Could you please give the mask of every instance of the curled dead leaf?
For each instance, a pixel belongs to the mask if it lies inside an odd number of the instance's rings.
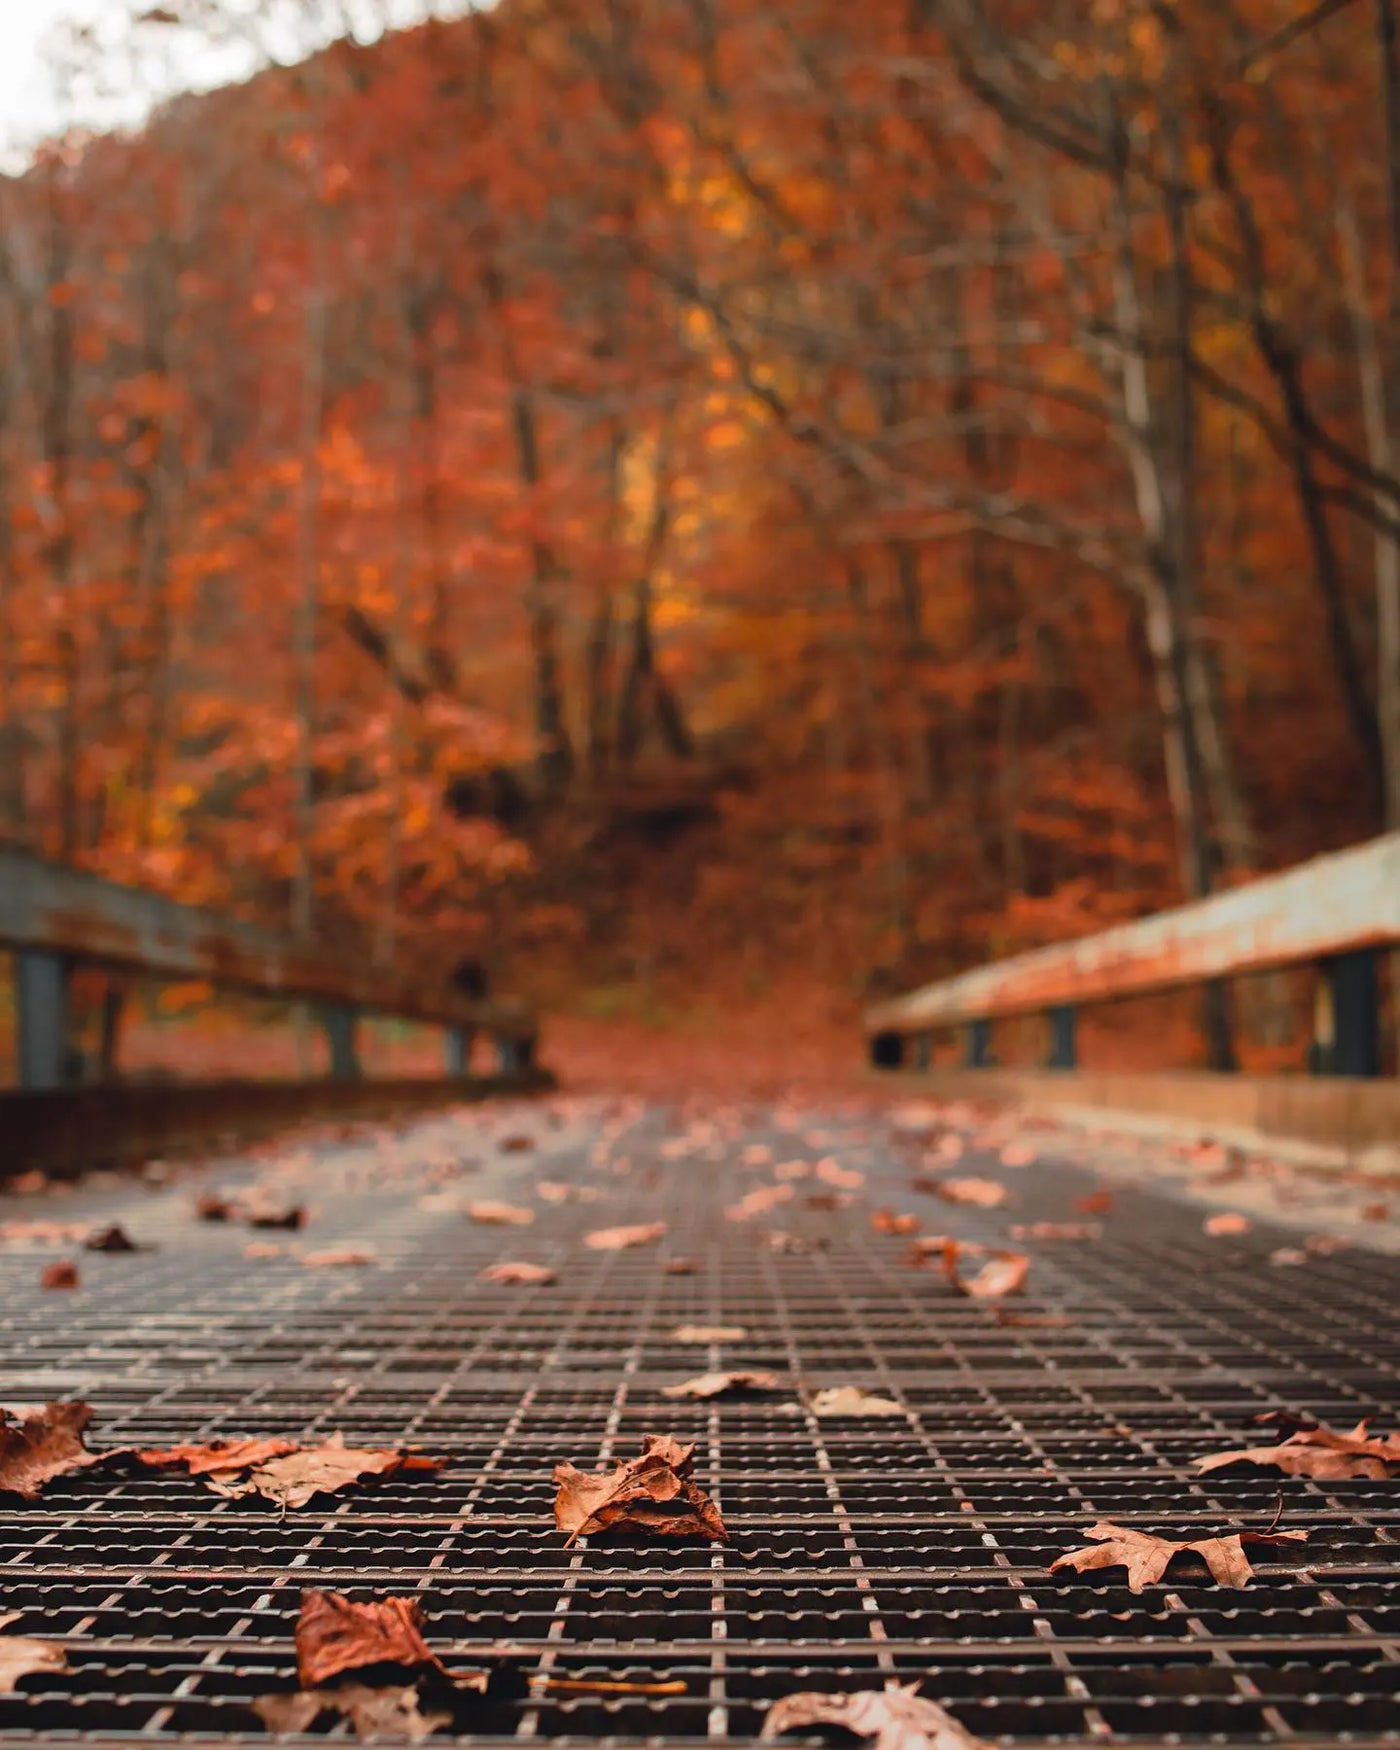
[[[133,1241],[118,1223],[89,1233],[82,1242],[85,1250],[113,1254],[138,1252],[153,1249]]]
[[[483,1225],[528,1225],[534,1222],[534,1211],[529,1208],[496,1201],[470,1202],[466,1212],[473,1222]]]
[[[913,1181],[914,1189],[935,1195],[948,1202],[986,1208],[1002,1206],[1009,1200],[1005,1187],[994,1181],[975,1177],[944,1179],[935,1177],[921,1176]]]
[[[728,1542],[728,1534],[713,1502],[692,1480],[694,1448],[666,1436],[647,1435],[639,1458],[615,1462],[610,1472],[583,1473],[566,1461],[557,1465],[552,1476],[557,1488],[555,1516],[558,1529],[567,1533],[567,1543],[614,1528],[633,1530],[664,1538],[692,1538]]]
[[[1192,1553],[1202,1560],[1220,1586],[1245,1587],[1254,1573],[1243,1545],[1272,1545],[1306,1540],[1306,1531],[1243,1533],[1179,1542],[1108,1522],[1098,1522],[1085,1532],[1092,1544],[1068,1552],[1050,1565],[1050,1573],[1066,1569],[1082,1572],[1117,1566],[1127,1567],[1129,1591],[1138,1593],[1161,1580],[1171,1562],[1181,1554]]]
[[[683,1324],[672,1331],[669,1338],[672,1342],[688,1344],[702,1344],[745,1340],[748,1333],[746,1327],[738,1326]]]
[[[418,1685],[375,1687],[358,1684],[344,1684],[331,1689],[300,1690],[286,1695],[267,1695],[254,1701],[253,1708],[270,1733],[308,1733],[327,1713],[348,1720],[360,1740],[390,1737],[417,1743],[454,1720],[451,1711],[421,1711]]]
[[[781,1392],[785,1387],[777,1375],[764,1371],[706,1372],[675,1385],[662,1388],[662,1396],[673,1399],[708,1400],[727,1396],[740,1397]]]
[[[772,1741],[787,1732],[815,1725],[831,1725],[873,1742],[874,1750],[990,1750],[985,1741],[975,1737],[941,1706],[917,1694],[915,1687],[889,1683],[884,1689],[851,1693],[800,1692],[781,1698],[768,1712],[760,1735],[762,1741]]]
[[[897,1213],[887,1208],[877,1208],[871,1215],[871,1226],[874,1231],[881,1234],[898,1236],[915,1234],[920,1226],[920,1218],[913,1214]]]
[[[1101,1223],[1095,1222],[1072,1223],[1068,1222],[1037,1221],[1031,1223],[1013,1224],[1007,1229],[1009,1237],[1016,1240],[1092,1240],[1102,1237],[1103,1227]]]
[[[864,1186],[866,1179],[864,1172],[856,1169],[843,1168],[838,1161],[830,1157],[824,1157],[815,1164],[815,1175],[821,1182],[840,1190],[854,1190]]]
[[[438,1470],[445,1460],[398,1449],[349,1448],[339,1432],[312,1447],[278,1439],[233,1441],[143,1451],[138,1455],[142,1463],[158,1468],[183,1465],[191,1474],[203,1477],[207,1487],[226,1498],[263,1497],[287,1509],[301,1508],[317,1495],[333,1493],[367,1475],[388,1475],[407,1470]]]
[[[1251,1229],[1252,1223],[1248,1217],[1235,1212],[1222,1212],[1206,1217],[1202,1224],[1203,1232],[1213,1237],[1243,1234]]]
[[[736,1222],[747,1221],[792,1200],[795,1194],[791,1184],[784,1183],[758,1188],[742,1197],[738,1203],[727,1207],[724,1212],[726,1220]]]
[[[555,1272],[547,1267],[525,1261],[502,1261],[488,1267],[481,1272],[482,1279],[500,1284],[517,1285],[543,1285],[555,1283],[557,1279]]]
[[[1277,1445],[1235,1450],[1209,1455],[1194,1461],[1194,1469],[1203,1474],[1240,1462],[1277,1470],[1284,1474],[1324,1480],[1385,1479],[1400,1473],[1400,1433],[1381,1438],[1368,1435],[1369,1421],[1364,1419],[1347,1433],[1320,1425],[1301,1428]]]
[[[1111,1213],[1115,1206],[1115,1194],[1106,1190],[1099,1190],[1079,1197],[1074,1200],[1074,1208],[1079,1213],[1087,1215],[1101,1215]]]
[[[0,1693],[9,1694],[14,1692],[20,1679],[33,1674],[63,1672],[69,1668],[63,1648],[54,1642],[26,1637],[0,1634]],[[0,1629],[16,1620],[23,1612],[11,1611],[0,1615]]]
[[[378,1263],[378,1254],[370,1247],[341,1247],[322,1249],[302,1254],[300,1260],[305,1267],[318,1268],[356,1267],[372,1265]]]
[[[663,1220],[654,1223],[597,1230],[586,1234],[584,1242],[588,1248],[598,1250],[621,1250],[654,1243],[663,1238],[667,1231],[667,1225]]]
[[[808,1406],[817,1417],[880,1417],[906,1414],[904,1407],[894,1400],[871,1394],[851,1385],[819,1390],[810,1398]]]
[[[64,1403],[54,1402],[18,1413],[0,1409],[0,1493],[15,1494],[26,1500],[37,1499],[45,1483],[53,1479],[101,1463],[108,1454],[93,1454],[86,1449],[82,1435],[94,1415],[90,1406],[83,1401]]]
[[[1001,1149],[999,1158],[1002,1165],[1012,1168],[1022,1168],[1032,1164],[1038,1159],[1036,1150],[1027,1143],[1009,1143]]]
[[[929,1236],[916,1242],[911,1249],[911,1261],[919,1261],[934,1254],[940,1257],[944,1275],[960,1293],[979,1299],[998,1299],[1021,1292],[1028,1276],[1031,1261],[1028,1254],[985,1246],[979,1243],[959,1241],[947,1236]],[[965,1275],[962,1266],[965,1259],[984,1260],[973,1275]]]
[[[1017,1311],[997,1304],[993,1309],[993,1315],[996,1323],[1005,1327],[1056,1329],[1071,1328],[1076,1321],[1065,1315],[1048,1313],[1039,1314]]]
[[[396,1665],[408,1670],[440,1665],[422,1637],[422,1609],[415,1598],[391,1596],[358,1604],[338,1593],[309,1588],[303,1595],[295,1636],[298,1676],[304,1690],[315,1687],[342,1672],[376,1665]]]
[[[664,1274],[672,1276],[688,1276],[697,1274],[699,1267],[695,1260],[683,1257],[678,1257],[667,1261],[664,1267]]]
[[[77,1289],[80,1285],[80,1276],[77,1265],[73,1261],[64,1259],[55,1261],[44,1267],[40,1279],[41,1288],[48,1290],[68,1290]]]
[[[79,1244],[84,1243],[90,1231],[88,1224],[36,1219],[12,1219],[0,1223],[0,1240],[35,1245],[64,1244]],[[15,1188],[12,1180],[10,1188]]]

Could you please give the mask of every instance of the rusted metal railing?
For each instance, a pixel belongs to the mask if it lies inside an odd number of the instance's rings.
[[[71,1082],[69,986],[72,969],[83,964],[153,981],[202,981],[218,989],[315,1005],[329,1041],[331,1079],[345,1083],[360,1078],[355,1026],[362,1015],[407,1020],[445,1028],[447,1071],[455,1077],[465,1075],[475,1034],[493,1039],[502,1076],[528,1071],[533,1065],[537,1022],[525,1004],[508,1000],[472,1001],[454,991],[444,976],[440,985],[300,942],[15,850],[0,850],[0,946],[14,953],[20,1086],[28,1090],[55,1090]]]
[[[981,1068],[991,1063],[990,1027],[997,1018],[1041,1012],[1049,1019],[1049,1068],[1076,1068],[1076,1012],[1083,1006],[1308,963],[1320,971],[1312,1066],[1322,1074],[1371,1077],[1380,1073],[1380,953],[1400,943],[1400,832],[1392,834],[1182,907],[970,971],[872,1007],[864,1018],[872,1062],[881,1068],[928,1062],[934,1035],[947,1028],[964,1029],[966,1065]]]

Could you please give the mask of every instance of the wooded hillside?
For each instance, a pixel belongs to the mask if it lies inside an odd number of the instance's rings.
[[[917,977],[1170,902],[1400,823],[1400,108],[1395,0],[862,0],[509,0],[490,11],[330,50],[237,87],[168,104],[139,135],[60,140],[0,189],[0,833],[110,874],[387,953],[509,958],[518,982],[625,975],[762,981],[780,966],[853,994],[870,966]]]

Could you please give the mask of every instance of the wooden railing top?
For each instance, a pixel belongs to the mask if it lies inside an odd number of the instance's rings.
[[[62,955],[83,962],[167,981],[189,979],[269,997],[341,1005],[370,1013],[453,1027],[480,1027],[501,1036],[528,1039],[536,1025],[526,1005],[508,1000],[469,1001],[449,989],[444,967],[441,986],[238,922],[14,849],[0,848],[0,946]]]
[[[1393,834],[1169,911],[963,973],[870,1008],[865,1016],[867,1032],[912,1033],[944,1025],[1151,993],[1222,977],[1250,974],[1359,949],[1400,943],[1400,833]]]

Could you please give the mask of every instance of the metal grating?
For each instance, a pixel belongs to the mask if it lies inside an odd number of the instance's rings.
[[[245,1260],[246,1231],[194,1223],[186,1185],[157,1192],[108,1183],[44,1205],[44,1214],[117,1218],[161,1249],[135,1257],[84,1257],[81,1294],[41,1294],[36,1252],[0,1247],[0,1362],[5,1402],[82,1394],[100,1410],[94,1444],[149,1444],[256,1432],[414,1443],[452,1455],[441,1474],[394,1479],[294,1513],[219,1499],[180,1475],[76,1476],[0,1513],[0,1608],[23,1613],[8,1632],[64,1638],[72,1669],[0,1698],[0,1731],[11,1737],[220,1741],[264,1736],[247,1703],[295,1682],[291,1631],[303,1585],[422,1594],[434,1645],[463,1664],[487,1641],[521,1646],[534,1670],[635,1681],[686,1681],[681,1697],[553,1697],[503,1704],[482,1722],[481,1739],[752,1740],[770,1703],[789,1691],[917,1680],[979,1735],[1012,1745],[1062,1743],[1393,1746],[1400,1743],[1400,1482],[1310,1483],[1261,1472],[1190,1474],[1192,1457],[1242,1442],[1252,1416],[1281,1407],[1340,1423],[1400,1411],[1396,1261],[1355,1249],[1289,1272],[1264,1262],[1280,1232],[1205,1239],[1198,1210],[1129,1190],[1097,1243],[1040,1243],[1024,1309],[1066,1312],[1070,1327],[1016,1330],[902,1259],[906,1243],[870,1232],[868,1209],[890,1201],[966,1238],[999,1239],[1007,1213],[950,1209],[908,1193],[909,1167],[864,1119],[830,1119],[820,1140],[736,1120],[698,1162],[662,1153],[677,1124],[663,1111],[598,1108],[439,1116],[385,1144],[351,1139],[282,1162],[278,1182],[310,1193],[316,1246],[373,1240],[379,1268],[313,1271],[288,1258]],[[728,1548],[563,1548],[550,1514],[554,1462],[601,1463],[661,1428],[700,1443],[699,1478],[719,1502],[734,1539]],[[1185,1575],[1134,1599],[1117,1573],[1050,1577],[1046,1567],[1094,1518],[1113,1517],[1179,1537],[1268,1525],[1283,1494],[1285,1523],[1311,1535],[1240,1593]],[[781,1402],[676,1405],[658,1395],[663,1384],[725,1364],[771,1368],[810,1388],[851,1382],[902,1401],[905,1419],[824,1422]],[[869,1176],[848,1210],[807,1209],[803,1192],[765,1221],[726,1223],[721,1209],[770,1175],[740,1162],[754,1140],[786,1159],[834,1153]],[[524,1202],[539,1178],[594,1185],[596,1203],[539,1204],[531,1229],[482,1228],[417,1202],[470,1156],[479,1164],[451,1188]],[[972,1155],[959,1168],[1006,1179],[1018,1219],[1066,1218],[1087,1177],[1063,1165],[1010,1171]],[[664,1217],[672,1228],[661,1248],[597,1254],[579,1244],[587,1228]],[[524,1255],[559,1268],[555,1287],[506,1289],[476,1280],[484,1263]],[[745,1325],[746,1341],[696,1349],[667,1340],[681,1322]],[[503,1125],[538,1136],[536,1151],[499,1155],[489,1133]],[[805,1237],[812,1249],[779,1255],[760,1243],[769,1225]],[[684,1254],[701,1265],[693,1276],[665,1275],[663,1259]]]

